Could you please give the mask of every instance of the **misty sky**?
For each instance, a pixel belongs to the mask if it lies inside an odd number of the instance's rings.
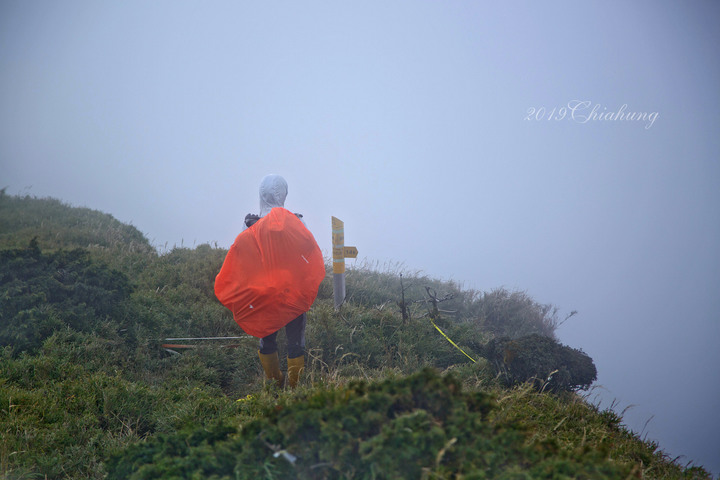
[[[160,250],[208,242],[229,248],[246,213],[258,211],[258,183],[267,172],[283,174],[289,183],[288,209],[301,212],[326,255],[330,254],[330,217],[344,220],[346,244],[359,248],[358,263],[391,263],[482,291],[502,287],[523,290],[540,302],[579,312],[557,331],[561,342],[589,353],[599,369],[599,380],[590,397],[606,408],[615,400],[630,427],[657,441],[671,457],[682,455],[720,474],[720,190],[720,33],[720,4],[713,1],[494,2],[458,1],[327,2],[53,1],[4,0],[0,5],[0,186],[10,194],[49,196],[109,213],[141,230]]]

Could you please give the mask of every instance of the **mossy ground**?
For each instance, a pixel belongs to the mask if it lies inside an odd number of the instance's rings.
[[[330,276],[322,283],[317,301],[309,313],[307,367],[299,388],[293,391],[278,391],[263,381],[254,339],[239,339],[233,349],[207,344],[178,355],[160,348],[166,337],[238,336],[239,332],[229,313],[214,299],[212,286],[226,251],[206,245],[159,253],[134,229],[100,212],[69,207],[55,200],[8,196],[0,192],[0,252],[3,256],[0,275],[0,478],[428,478],[711,478],[702,468],[685,468],[667,458],[655,443],[643,441],[626,429],[617,413],[596,408],[578,393],[541,391],[529,383],[507,388],[492,362],[482,358],[482,345],[503,334],[513,338],[555,328],[557,311],[524,295],[500,290],[487,293],[468,291],[451,282],[442,282],[398,268],[361,267],[347,273],[349,300],[338,313],[333,309]],[[453,299],[442,305],[456,312],[436,319],[446,333],[478,362],[474,364],[437,332],[427,318],[426,287]]]

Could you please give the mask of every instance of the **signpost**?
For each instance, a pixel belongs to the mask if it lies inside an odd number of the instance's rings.
[[[344,301],[346,295],[345,282],[345,258],[356,258],[358,254],[357,248],[353,246],[344,246],[344,222],[333,216],[332,219],[332,235],[333,257],[333,285],[335,309],[338,310]]]

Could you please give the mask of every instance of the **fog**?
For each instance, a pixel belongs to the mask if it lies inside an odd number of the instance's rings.
[[[0,6],[0,185],[9,194],[48,196],[106,212],[140,229],[162,251],[209,242],[227,248],[239,231],[244,214],[258,210],[258,182],[267,173],[280,173],[289,183],[288,209],[302,213],[324,252],[330,254],[330,217],[345,221],[345,240],[361,253],[350,265],[396,265],[483,291],[501,287],[522,290],[540,302],[558,305],[561,317],[578,310],[557,332],[561,342],[589,353],[599,370],[598,386],[588,394],[591,401],[623,412],[626,424],[684,464],[693,460],[720,475],[720,319],[720,114],[719,5],[715,2],[495,2],[454,1],[340,2],[39,1],[5,0]]]

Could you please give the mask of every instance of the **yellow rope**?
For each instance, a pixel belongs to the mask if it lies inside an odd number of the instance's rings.
[[[461,348],[451,339],[438,327],[432,319],[431,318],[431,322],[436,329],[454,346],[459,350],[466,356],[474,363],[477,363],[475,359],[474,359],[469,355]]]

